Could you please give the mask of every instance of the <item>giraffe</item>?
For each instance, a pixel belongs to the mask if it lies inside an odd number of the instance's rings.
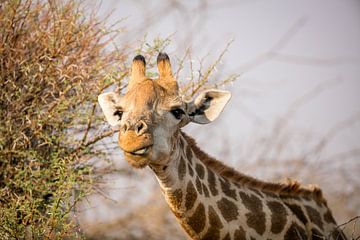
[[[228,91],[214,90],[206,90],[193,100],[184,100],[179,94],[177,81],[173,77],[169,56],[165,53],[159,53],[157,60],[159,78],[153,80],[146,77],[145,72],[146,65],[145,58],[139,54],[133,59],[127,92],[122,96],[116,92],[101,93],[97,99],[109,125],[119,128],[118,143],[128,163],[135,168],[149,167],[155,174],[167,203],[184,230],[193,239],[285,239],[289,240],[304,239],[346,239],[342,231],[338,228],[321,190],[315,186],[303,187],[298,182],[290,180],[286,183],[268,183],[243,174],[209,156],[198,147],[193,139],[180,129],[191,122],[202,124],[210,123],[218,117],[232,95]]]

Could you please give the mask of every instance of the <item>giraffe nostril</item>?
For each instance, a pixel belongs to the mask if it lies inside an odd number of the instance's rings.
[[[125,132],[129,129],[129,124],[126,122],[125,122],[122,127],[122,131]]]
[[[135,129],[136,133],[139,135],[143,133],[147,128],[146,122],[145,124],[143,121],[141,121],[137,123]]]
[[[137,126],[137,130],[138,132],[142,130],[140,129],[144,129],[142,128],[144,127],[142,123],[141,123]]]

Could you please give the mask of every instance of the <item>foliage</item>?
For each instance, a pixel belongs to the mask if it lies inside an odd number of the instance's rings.
[[[124,56],[121,50],[111,51],[105,49],[115,32],[106,28],[104,22],[95,18],[93,14],[88,15],[82,5],[74,1],[58,2],[9,0],[0,4],[0,156],[0,239],[34,238],[39,239],[72,237],[79,236],[74,223],[69,218],[76,202],[90,190],[91,180],[91,169],[80,164],[95,153],[92,146],[104,136],[108,136],[111,133],[92,132],[95,126],[99,126],[102,120],[94,117],[96,110],[96,96],[105,88],[114,83],[119,83],[123,76],[119,76],[115,63],[123,62]]]

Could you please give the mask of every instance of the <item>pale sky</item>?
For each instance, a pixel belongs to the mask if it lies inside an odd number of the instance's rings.
[[[109,25],[122,18],[127,31],[117,40],[119,44],[131,42],[133,47],[146,33],[149,41],[156,36],[166,37],[172,34],[172,42],[166,50],[176,67],[176,56],[181,56],[187,47],[191,47],[194,59],[199,59],[208,54],[209,61],[213,61],[229,40],[234,39],[231,46],[218,70],[221,76],[237,73],[242,75],[233,85],[225,87],[234,95],[220,118],[213,123],[205,126],[193,125],[184,129],[197,139],[200,146],[208,153],[239,169],[257,158],[265,157],[274,158],[296,157],[309,150],[319,138],[333,129],[342,129],[330,142],[322,155],[320,160],[348,150],[360,149],[360,0],[309,0],[295,1],[289,0],[199,1],[162,1],[104,0],[99,8],[99,16],[104,16],[113,11],[108,21]],[[87,213],[90,218],[102,216],[104,220],[116,216],[120,210],[110,206],[108,211],[103,211],[104,205],[98,198],[92,204],[98,207]],[[144,187],[152,180],[150,171],[138,171],[141,181],[131,180],[126,184],[141,192],[151,191],[152,188]],[[281,118],[286,118],[286,128],[277,141],[271,151],[264,151],[265,142],[271,140],[274,134],[274,126]],[[109,192],[109,196],[120,201],[128,201],[132,204],[140,198],[130,198],[125,188],[118,191]],[[359,168],[359,155],[351,162],[356,167],[349,166],[347,174],[352,177],[359,174],[352,172]],[[349,123],[341,124],[352,116],[358,120],[348,128]],[[109,184],[122,186],[121,177]],[[263,178],[262,172],[252,171],[251,174]],[[290,111],[288,106],[296,106],[297,111]],[[280,155],[277,150],[282,147],[286,148]],[[120,157],[115,160],[127,165]],[[282,171],[280,176],[286,176],[287,171]],[[116,142],[115,135],[112,142]]]
[[[283,1],[277,0],[261,1],[127,1],[103,1],[98,14],[104,16],[112,11],[109,23],[122,19],[127,31],[118,42],[132,42],[136,47],[136,42],[147,34],[149,41],[156,36],[165,37],[173,34],[172,42],[166,51],[171,55],[181,56],[187,47],[192,48],[194,58],[201,58],[207,54],[209,61],[213,61],[229,40],[234,40],[222,63],[218,68],[222,75],[241,73],[241,77],[231,86],[226,87],[234,94],[232,100],[219,120],[211,126],[192,126],[186,129],[197,135],[201,144],[205,144],[206,135],[200,133],[211,131],[217,136],[226,136],[229,142],[241,144],[261,129],[270,129],[274,122],[283,117],[289,106],[298,99],[320,84],[325,84],[324,90],[300,106],[290,119],[291,129],[307,132],[320,136],[337,124],[360,112],[360,2],[356,0]],[[344,150],[349,144],[360,143],[360,128],[358,123],[352,130],[336,142],[328,151],[333,152]],[[239,146],[231,145],[231,162],[236,161],[236,150]],[[210,150],[215,155],[219,154],[223,146]],[[264,55],[272,50],[276,55]]]

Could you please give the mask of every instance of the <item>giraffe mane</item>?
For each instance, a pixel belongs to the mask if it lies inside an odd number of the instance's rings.
[[[247,186],[253,189],[257,189],[270,194],[277,194],[281,197],[303,197],[308,199],[313,198],[319,205],[323,204],[327,207],[327,202],[323,196],[322,191],[317,185],[311,185],[305,186],[301,185],[298,181],[287,178],[285,183],[271,183],[259,180],[259,179],[243,174],[210,156],[199,148],[195,140],[191,137],[181,131],[182,134],[193,151],[196,156],[207,166],[212,170],[217,173],[221,176],[232,181],[236,184],[237,183]]]

